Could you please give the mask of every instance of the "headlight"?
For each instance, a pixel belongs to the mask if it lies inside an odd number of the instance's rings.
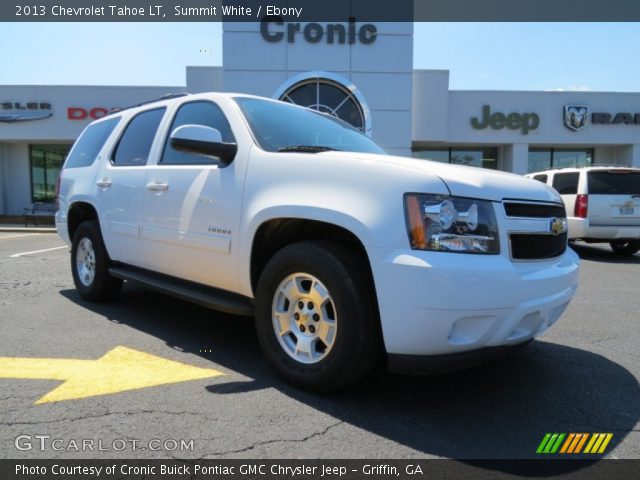
[[[409,237],[412,249],[437,251],[483,254],[499,254],[499,241],[496,221],[492,203],[488,201],[440,195],[424,194],[405,194],[405,214]]]

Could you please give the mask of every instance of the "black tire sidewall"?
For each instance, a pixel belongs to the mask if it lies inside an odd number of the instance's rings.
[[[256,327],[260,344],[267,358],[288,381],[303,388],[321,392],[333,390],[356,380],[368,370],[376,346],[377,318],[372,307],[370,292],[362,275],[358,273],[348,254],[334,246],[317,242],[301,242],[284,248],[269,261],[260,278],[256,296]],[[272,307],[275,291],[284,278],[297,272],[309,274],[319,279],[329,291],[336,309],[337,327],[335,342],[327,357],[313,364],[306,364],[296,361],[284,351],[277,338],[273,327]]]
[[[620,242],[614,241],[610,242],[610,246],[615,253],[619,255],[631,256],[640,251],[640,240],[633,240],[626,242]]]
[[[102,239],[99,225],[97,221],[87,221],[79,225],[74,234],[72,243],[71,254],[71,268],[75,286],[82,298],[93,301],[105,299],[116,294],[120,287],[122,282],[110,276],[108,269],[111,263]],[[78,245],[83,238],[87,238],[91,241],[95,256],[95,273],[93,281],[88,287],[80,281],[77,269],[76,260]]]

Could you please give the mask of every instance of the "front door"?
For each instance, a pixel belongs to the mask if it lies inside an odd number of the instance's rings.
[[[141,235],[145,245],[148,268],[166,274],[227,290],[235,290],[237,286],[237,256],[233,250],[232,240],[237,234],[241,213],[242,179],[236,174],[239,163],[237,159],[227,166],[213,157],[179,151],[173,148],[167,139],[156,165],[149,166],[147,172]],[[223,142],[235,142],[234,136],[224,113],[216,103],[206,100],[197,100],[180,105],[171,123],[167,136],[178,127],[184,125],[201,125],[215,128],[221,132]]]

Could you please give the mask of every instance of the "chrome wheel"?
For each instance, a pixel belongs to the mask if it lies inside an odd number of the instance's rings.
[[[275,292],[272,307],[273,328],[278,341],[285,352],[292,358],[300,363],[309,364],[316,363],[324,359],[329,353],[334,345],[337,331],[337,317],[334,302],[328,290],[322,282],[312,275],[304,273],[294,273],[287,276],[279,285]]]
[[[94,282],[96,263],[95,252],[92,241],[89,238],[83,237],[78,244],[76,252],[76,269],[79,280],[84,286],[89,287]]]

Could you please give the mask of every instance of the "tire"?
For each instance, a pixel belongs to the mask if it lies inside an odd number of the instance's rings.
[[[610,244],[611,248],[616,254],[624,256],[629,256],[633,255],[640,250],[640,240],[631,240],[627,241],[621,240],[616,241],[611,241]]]
[[[341,244],[319,241],[307,241],[289,245],[280,250],[269,260],[260,277],[256,293],[256,330],[261,347],[267,359],[283,378],[295,386],[316,392],[329,392],[355,383],[372,370],[383,352],[375,292],[365,264],[350,250]],[[276,320],[276,312],[280,312],[281,323]]]
[[[91,301],[103,301],[110,300],[116,297],[122,288],[123,281],[111,276],[108,271],[111,261],[106,251],[100,230],[98,221],[86,221],[79,225],[73,237],[71,252],[71,268],[75,287],[82,298]]]

